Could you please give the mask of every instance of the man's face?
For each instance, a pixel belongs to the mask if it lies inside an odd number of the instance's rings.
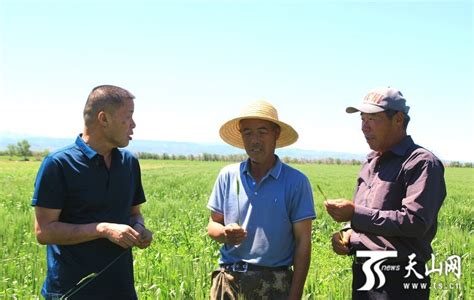
[[[370,148],[375,151],[380,152],[384,152],[391,149],[398,141],[397,138],[400,136],[396,133],[400,125],[401,124],[397,124],[397,118],[400,117],[396,115],[390,120],[384,112],[380,112],[378,113],[361,113],[362,127],[362,131]]]
[[[125,147],[130,143],[128,142],[132,139],[131,135],[133,135],[133,130],[136,126],[136,125],[133,119],[134,105],[133,99],[128,99],[124,101],[124,104],[114,111],[108,113],[110,123],[108,127],[107,134],[108,141],[112,144],[113,147]]]
[[[262,163],[273,157],[277,140],[280,134],[280,128],[274,123],[268,121],[255,119],[245,119],[240,122],[240,130],[246,152],[253,162]]]

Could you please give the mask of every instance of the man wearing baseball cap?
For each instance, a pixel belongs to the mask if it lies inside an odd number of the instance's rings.
[[[329,200],[325,202],[326,210],[336,222],[348,222],[342,230],[334,234],[332,238],[333,250],[340,255],[354,255],[352,291],[352,299],[429,299],[430,276],[425,271],[425,264],[432,256],[431,242],[436,234],[438,213],[446,195],[443,164],[434,154],[415,143],[406,131],[409,120],[409,108],[406,104],[406,100],[400,91],[394,88],[381,87],[370,91],[365,97],[361,105],[346,108],[347,113],[360,112],[362,123],[362,131],[369,146],[373,151],[369,154],[360,171],[353,200],[341,199]],[[374,251],[384,251],[377,254],[378,260]]]
[[[220,136],[227,143],[239,148],[244,148],[249,157],[246,161],[224,167],[218,176],[208,203],[211,214],[208,227],[208,233],[210,237],[223,245],[220,250],[221,256],[219,260],[220,268],[214,272],[212,278],[211,299],[236,299],[241,296],[245,299],[301,299],[305,282],[310,263],[311,245],[311,225],[315,215],[311,186],[306,176],[282,162],[275,154],[275,148],[290,145],[297,140],[298,134],[291,126],[279,120],[277,111],[270,103],[263,101],[256,101],[245,108],[240,116],[225,123],[220,130]]]

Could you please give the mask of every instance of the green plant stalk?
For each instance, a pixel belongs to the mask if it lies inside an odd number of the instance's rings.
[[[241,226],[241,221],[240,204],[240,183],[238,177],[237,180],[237,188],[236,186],[237,198],[238,214],[238,225]]]
[[[99,276],[104,272],[112,265],[117,261],[126,253],[127,253],[127,250],[125,250],[111,262],[100,271],[100,272],[96,273],[92,273],[84,277],[72,288],[63,295],[60,299],[68,299],[79,291],[92,281]]]
[[[316,184],[316,186],[318,190],[322,195],[325,201],[329,200],[328,199],[325,194],[322,190],[318,184]]]

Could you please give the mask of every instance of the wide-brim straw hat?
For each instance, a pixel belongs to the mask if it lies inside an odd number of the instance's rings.
[[[222,139],[227,143],[233,146],[244,149],[244,146],[240,131],[240,121],[246,119],[257,119],[269,121],[277,124],[280,128],[280,135],[276,143],[276,148],[284,147],[292,144],[296,142],[298,138],[298,133],[288,124],[279,120],[276,108],[271,104],[263,100],[258,100],[246,106],[241,112],[239,117],[232,119],[221,126],[219,133]]]

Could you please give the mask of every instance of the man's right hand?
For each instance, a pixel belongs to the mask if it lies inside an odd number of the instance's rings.
[[[140,239],[140,233],[138,232],[128,225],[111,223],[99,223],[97,227],[98,230],[104,238],[106,238],[112,242],[124,248],[130,248],[135,246],[139,246],[141,242]]]
[[[236,223],[225,225],[224,228],[225,244],[235,245],[239,245],[240,244],[246,239],[247,235],[247,231],[237,224]]]
[[[350,238],[352,231],[351,229],[343,231],[339,231],[333,234],[332,239],[332,246],[335,253],[339,255],[348,255],[350,251]]]

